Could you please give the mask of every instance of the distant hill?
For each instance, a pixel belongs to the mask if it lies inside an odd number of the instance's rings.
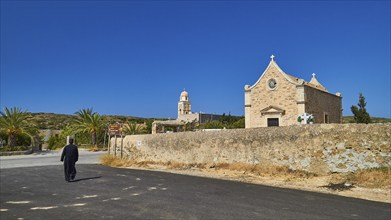
[[[60,130],[70,124],[75,116],[63,114],[47,113],[30,113],[33,117],[28,120],[38,125],[39,130],[40,129],[45,129]]]
[[[391,123],[391,118],[387,118],[375,117],[371,117],[371,123]],[[343,123],[355,123],[354,121],[354,117],[352,116],[343,116]]]
[[[39,112],[41,113],[29,113],[33,116],[28,120],[30,121],[36,124],[37,124],[39,129],[45,129],[60,130],[64,128],[68,125],[70,125],[76,116],[74,115],[61,114],[51,113],[45,113]],[[155,120],[156,119],[150,118],[145,118],[130,116],[124,116],[106,115],[102,115],[103,119],[109,123],[113,123],[118,122],[123,123],[127,121],[134,121],[138,123],[142,123]]]
[[[33,116],[28,120],[37,124],[39,129],[45,129],[60,130],[64,128],[68,125],[70,125],[76,116],[74,115],[61,114],[51,113],[45,113],[39,112],[41,113],[29,113]],[[147,122],[151,123],[156,119],[154,118],[145,118],[130,116],[103,115],[102,114],[103,119],[109,123],[113,123],[118,122],[123,123],[127,121],[134,121],[138,123],[142,123]],[[371,117],[372,123],[391,123],[391,119],[389,118]],[[354,123],[353,116],[343,116],[343,123]],[[158,120],[167,120],[164,118],[156,118]]]

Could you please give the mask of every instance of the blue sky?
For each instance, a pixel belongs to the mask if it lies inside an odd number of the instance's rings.
[[[351,115],[350,106],[357,105],[359,92],[363,93],[366,99],[368,112],[373,116],[390,118],[390,1],[4,1],[1,4],[1,74],[0,107],[18,107],[31,112],[46,112],[72,114],[80,109],[92,107],[96,112],[105,115],[126,115],[144,117],[167,117],[176,118],[179,96],[184,87],[188,91],[194,112],[244,114],[244,85],[255,83],[269,63],[271,54],[275,54],[275,60],[286,73],[309,81],[313,72],[317,73],[317,79],[332,93],[341,92],[343,97],[343,116]]]

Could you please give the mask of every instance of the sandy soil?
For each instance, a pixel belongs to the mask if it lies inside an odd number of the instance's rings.
[[[349,189],[339,190],[331,189],[330,187],[326,187],[332,182],[332,175],[306,178],[284,177],[260,176],[242,172],[222,169],[216,169],[212,168],[206,169],[193,168],[180,170],[181,169],[168,169],[167,167],[158,165],[148,165],[148,168],[132,167],[127,168],[137,169],[156,170],[158,171],[197,176],[243,182],[255,184],[265,185],[284,188],[288,188],[308,191],[331,194],[342,196],[358,198],[368,200],[391,203],[391,189],[379,189],[365,188],[354,186]]]

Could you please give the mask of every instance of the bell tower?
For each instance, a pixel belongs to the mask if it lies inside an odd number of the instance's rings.
[[[189,99],[188,92],[185,91],[185,88],[182,93],[181,91],[180,98],[178,104],[178,118],[182,115],[191,114],[191,105]]]

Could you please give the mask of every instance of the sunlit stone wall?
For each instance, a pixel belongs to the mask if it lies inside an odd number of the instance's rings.
[[[294,170],[299,169],[321,174],[333,172],[351,172],[362,169],[391,166],[391,124],[313,124],[309,125],[239,129],[215,131],[191,132],[147,135],[138,135],[126,136],[123,141],[123,156],[136,161],[174,162],[185,163],[203,163],[208,164],[241,162],[251,164],[267,164],[287,166]],[[120,155],[121,139],[117,138],[117,146],[112,138],[111,143],[111,154],[116,150],[116,156]]]

